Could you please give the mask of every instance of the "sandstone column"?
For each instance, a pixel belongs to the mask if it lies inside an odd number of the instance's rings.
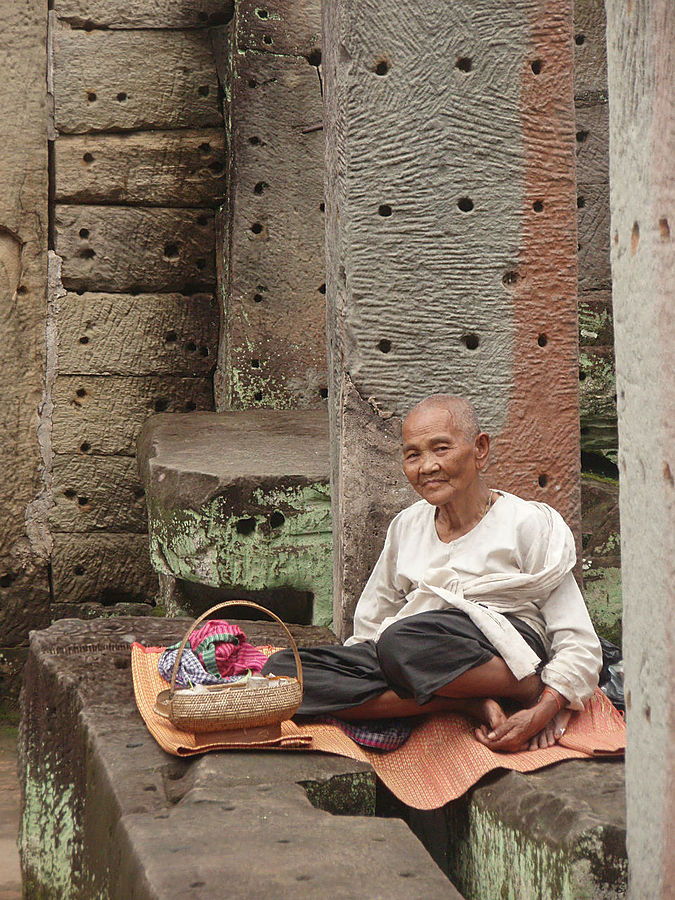
[[[610,163],[611,239],[619,424],[620,498],[628,734],[627,793],[630,896],[636,900],[675,897],[675,838],[672,824],[675,811],[675,766],[672,759],[675,730],[675,672],[673,668],[673,608],[675,600],[675,389],[672,382],[675,365],[675,271],[672,230],[675,223],[674,161],[675,157],[675,9],[670,0],[610,0],[607,5],[608,75],[610,103]]]
[[[333,0],[324,3],[324,49],[328,316],[333,457],[333,498],[336,541],[336,629],[343,638],[350,632],[354,603],[381,546],[387,520],[411,498],[399,475],[398,438],[401,416],[417,401],[431,392],[448,391],[468,395],[477,405],[484,428],[494,436],[491,484],[554,504],[578,531],[579,466],[576,301],[575,143],[572,62],[572,3],[568,0],[422,0],[414,6],[370,0]]]
[[[48,218],[47,207],[48,185],[46,83],[46,59],[47,4],[31,0],[21,4],[0,3],[0,32],[3,36],[3,49],[0,59],[0,238],[0,301],[2,328],[0,347],[0,442],[2,449],[0,492],[0,651],[24,642],[29,629],[49,623],[47,563],[50,548],[45,519],[47,500],[42,495],[41,467],[49,462],[41,457],[38,441],[38,412],[44,388]],[[45,434],[40,437],[46,454]]]

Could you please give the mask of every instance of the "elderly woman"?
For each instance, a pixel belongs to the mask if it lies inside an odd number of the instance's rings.
[[[490,437],[480,429],[470,402],[451,395],[433,395],[417,405],[403,423],[403,469],[421,499],[395,517],[388,530],[384,548],[356,606],[353,636],[342,646],[302,650],[305,690],[301,714],[330,714],[349,720],[397,717],[448,710],[465,712],[481,721],[475,738],[493,750],[510,751],[552,746],[564,732],[572,710],[581,710],[597,686],[602,660],[600,645],[572,572],[575,561],[574,539],[561,517],[549,506],[486,487],[481,474],[489,457]],[[292,656],[284,650],[271,657],[264,670],[280,674],[293,672]],[[500,704],[503,699],[520,708],[507,715]]]

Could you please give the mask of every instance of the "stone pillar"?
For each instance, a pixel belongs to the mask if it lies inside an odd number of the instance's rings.
[[[224,211],[222,284],[223,324],[215,392],[217,409],[312,407],[325,404],[327,392],[325,336],[325,309],[322,97],[320,0],[235,0],[228,78],[228,201]]]
[[[19,7],[11,3],[0,3],[0,31],[3,35],[3,50],[0,60],[0,174],[0,308],[2,312],[2,340],[0,344],[0,444],[2,448],[2,474],[0,490],[0,651],[25,642],[29,629],[41,627],[49,622],[49,591],[46,565],[51,546],[46,525],[47,500],[41,475],[43,466],[49,466],[48,429],[43,428],[38,443],[38,411],[44,397],[46,342],[45,330],[46,314],[48,217],[47,85],[47,6],[37,0],[28,0]]]
[[[630,895],[635,900],[675,897],[675,765],[672,758],[675,733],[675,671],[673,667],[673,626],[675,599],[675,396],[672,377],[675,366],[675,271],[672,230],[675,224],[675,184],[673,180],[675,153],[675,8],[670,0],[610,0],[607,5],[608,73],[610,104],[610,162],[611,240],[619,425],[620,502],[624,599],[624,642],[628,731],[627,792]]]
[[[388,519],[412,498],[402,481],[398,445],[401,416],[425,395],[442,390],[467,395],[477,404],[484,428],[494,436],[490,484],[556,505],[578,533],[579,483],[576,267],[572,3],[568,0],[470,0],[450,4],[437,0],[421,0],[414,7],[370,0],[334,0],[324,3],[324,57],[326,153],[327,289],[333,439],[333,499],[336,528],[336,628],[342,637],[350,632],[354,605],[380,547]]]

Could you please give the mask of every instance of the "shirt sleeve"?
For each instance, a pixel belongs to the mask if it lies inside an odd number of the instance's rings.
[[[544,618],[547,636],[551,643],[550,660],[541,673],[541,681],[566,697],[571,709],[581,710],[592,695],[597,686],[602,665],[602,650],[581,593],[571,570],[540,606]]]
[[[354,616],[354,634],[344,642],[348,646],[367,640],[375,640],[381,624],[385,618],[395,616],[405,604],[406,591],[404,586],[398,583],[396,561],[398,553],[398,516],[391,523],[388,529],[383,549],[358,601]]]

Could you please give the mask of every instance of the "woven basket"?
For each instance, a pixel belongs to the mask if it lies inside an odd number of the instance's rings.
[[[295,640],[284,622],[273,612],[251,601],[235,600],[221,603],[208,610],[193,623],[183,639],[177,654],[172,674],[170,689],[159,693],[154,711],[170,720],[175,727],[189,732],[208,732],[259,727],[278,724],[292,717],[297,711],[302,701],[303,687],[302,665]],[[281,625],[291,642],[297,670],[297,678],[286,676],[267,676],[264,685],[237,684],[213,685],[207,686],[205,691],[196,693],[188,689],[175,687],[182,654],[191,634],[202,621],[214,612],[229,606],[250,606],[267,614]]]

